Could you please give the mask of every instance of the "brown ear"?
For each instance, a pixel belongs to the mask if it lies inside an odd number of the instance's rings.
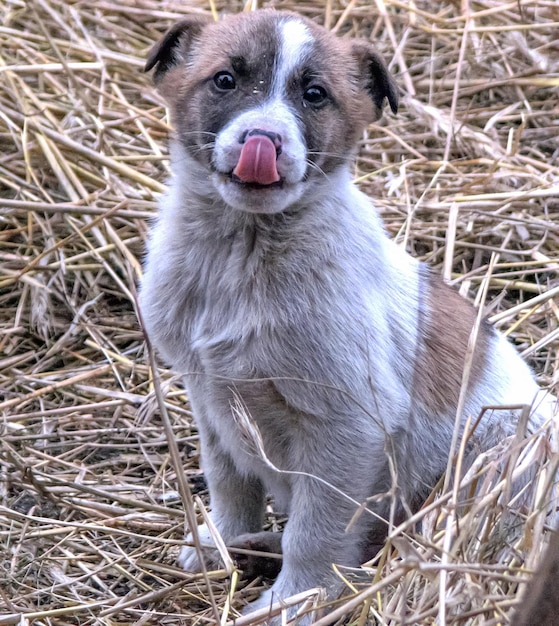
[[[352,43],[352,53],[358,61],[364,88],[374,103],[376,110],[376,119],[381,117],[384,100],[387,99],[393,113],[397,113],[399,96],[397,86],[389,72],[383,59],[368,42],[362,41],[357,41]]]
[[[186,58],[187,53],[196,37],[212,19],[199,16],[192,16],[176,24],[170,28],[160,41],[155,44],[150,51],[144,69],[146,72],[155,67],[154,80],[156,84],[169,69],[178,64]]]

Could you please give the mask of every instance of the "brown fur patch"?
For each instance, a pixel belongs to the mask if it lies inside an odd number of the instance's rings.
[[[193,154],[208,165],[211,157],[211,146],[215,136],[239,111],[258,106],[267,96],[270,86],[270,80],[279,45],[274,21],[270,19],[269,12],[259,11],[252,14],[241,14],[216,22],[210,22],[193,36],[186,36],[179,52],[180,62],[168,70],[158,83],[158,88],[169,104],[174,125],[184,147],[193,147]],[[235,78],[237,87],[229,93],[219,93],[213,83],[214,74],[222,71],[230,72]]]
[[[299,114],[304,123],[304,137],[309,153],[309,160],[317,163],[323,171],[330,172],[350,155],[360,135],[367,124],[381,117],[381,113],[365,87],[367,80],[363,72],[367,71],[354,53],[354,41],[337,37],[308,20],[303,20],[314,38],[313,49],[299,70],[300,74],[294,77],[292,88],[301,90],[305,75],[313,77],[308,83],[322,85],[327,91],[332,104],[318,111],[300,109]],[[290,93],[292,100],[296,101],[296,93]]]
[[[469,340],[476,321],[477,313],[473,306],[428,269],[422,275],[424,284],[423,305],[420,309],[419,318],[418,358],[414,376],[413,396],[427,409],[428,413],[442,416],[456,410],[460,392]],[[473,388],[477,382],[483,378],[489,347],[492,328],[483,320],[478,332],[468,387]]]

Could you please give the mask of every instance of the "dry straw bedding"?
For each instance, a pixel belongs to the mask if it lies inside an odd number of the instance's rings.
[[[194,578],[173,566],[183,532],[189,490],[199,495],[194,511],[200,516],[206,494],[198,462],[197,437],[187,402],[174,375],[161,367],[155,387],[148,352],[136,316],[135,296],[146,232],[169,169],[165,146],[169,129],[163,105],[141,70],[147,49],[172,21],[187,13],[240,11],[243,3],[126,1],[0,0],[0,624],[210,624],[228,619],[263,584],[258,580],[244,586],[225,569]],[[509,334],[536,371],[543,386],[557,385],[559,364],[559,5],[556,0],[456,2],[370,0],[311,2],[268,2],[277,8],[293,8],[343,34],[371,37],[389,60],[402,90],[402,109],[372,128],[361,144],[356,176],[383,214],[390,233],[417,256],[428,261],[486,311],[495,324]],[[527,572],[538,561],[546,536],[545,510],[556,505],[553,478],[559,457],[545,436],[524,443],[508,442],[479,460],[466,482],[476,477],[481,496],[456,512],[456,492],[436,493],[421,513],[422,533],[413,524],[394,531],[393,540],[335,615],[352,623],[460,624],[506,623]],[[517,459],[520,469],[539,468],[527,490],[528,505],[505,520],[511,464],[501,476],[495,471],[497,454]],[[179,445],[188,482],[178,479],[176,451],[167,439],[171,436]]]

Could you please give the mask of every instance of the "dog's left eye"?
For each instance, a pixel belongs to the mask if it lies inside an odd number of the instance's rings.
[[[319,106],[325,103],[327,98],[327,94],[325,89],[320,86],[313,86],[306,89],[303,95],[305,101],[315,106]]]
[[[214,75],[213,79],[214,83],[218,89],[223,91],[227,90],[231,90],[235,89],[236,85],[235,79],[230,73],[225,71],[221,71]]]

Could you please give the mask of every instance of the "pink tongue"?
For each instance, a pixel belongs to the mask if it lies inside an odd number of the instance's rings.
[[[276,165],[276,148],[273,141],[268,137],[264,135],[254,135],[249,137],[243,145],[239,160],[233,172],[234,175],[244,183],[255,183],[263,185],[268,185],[280,180]]]

